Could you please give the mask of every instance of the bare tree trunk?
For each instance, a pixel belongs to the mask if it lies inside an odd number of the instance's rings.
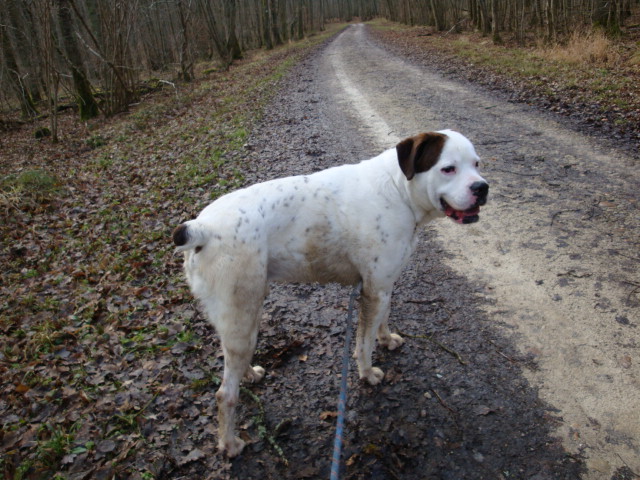
[[[297,14],[296,27],[295,40],[301,40],[304,36],[305,29],[304,20],[304,12],[305,2],[299,1],[296,4]]]
[[[2,51],[4,59],[4,65],[7,72],[10,85],[20,106],[23,118],[31,118],[38,114],[30,93],[24,83],[24,76],[19,68],[11,41],[9,35],[9,22],[4,20],[3,15],[0,19],[0,39]]]
[[[194,63],[190,56],[189,45],[189,35],[188,26],[190,22],[191,11],[190,6],[190,2],[186,9],[187,11],[185,15],[185,9],[183,4],[183,0],[178,0],[177,6],[181,28],[182,39],[180,47],[180,62],[182,79],[187,82],[193,80],[194,76]]]
[[[440,31],[442,29],[440,24],[439,21],[437,9],[436,4],[436,0],[430,0],[430,5],[435,26],[436,30]]]
[[[236,0],[226,0],[225,9],[226,25],[228,30],[227,37],[227,47],[231,57],[231,60],[237,60],[242,58],[242,52],[236,31],[237,21],[237,15]]]
[[[556,30],[555,7],[555,0],[547,0],[546,20],[547,28],[547,41],[551,42],[555,41],[556,37]]]
[[[478,3],[481,25],[481,30],[483,35],[488,35],[490,31],[491,27],[491,22],[489,17],[489,13],[487,9],[486,2],[488,0],[479,0]]]
[[[58,142],[58,91],[60,80],[60,74],[56,68],[54,60],[55,56],[55,45],[53,17],[50,0],[44,0],[35,4],[36,14],[40,24],[42,33],[40,40],[40,48],[44,55],[44,70],[48,100],[51,136],[53,144]]]
[[[497,1],[499,0],[491,0],[491,23],[492,39],[495,44],[503,43],[499,33],[499,28],[500,22],[498,14]]]
[[[271,4],[271,0],[261,0],[262,4],[262,14],[261,16],[263,20],[262,22],[263,28],[263,42],[266,48],[270,50],[274,47],[274,40],[272,36],[272,32],[273,30],[272,25]]]
[[[278,15],[279,11],[279,5],[283,0],[268,0],[271,6],[270,8],[271,16],[272,17],[270,23],[272,32],[271,33],[272,38],[275,45],[281,45],[283,42],[282,36],[279,27]]]
[[[97,116],[99,112],[98,106],[93,95],[91,85],[88,79],[84,68],[81,54],[75,37],[71,12],[68,0],[58,0],[58,16],[64,51],[71,70],[74,88],[77,98],[81,120],[86,120]]]
[[[42,85],[38,78],[38,73],[40,66],[40,57],[31,54],[37,34],[33,28],[33,18],[27,18],[31,16],[26,2],[22,2],[8,1],[7,4],[7,12],[14,31],[14,50],[17,56],[18,64],[22,66],[24,71],[29,73],[24,80],[24,86],[30,98],[35,104],[41,100],[41,94],[40,89]]]
[[[522,6],[521,12],[515,12],[517,22],[516,33],[517,40],[520,45],[524,45],[525,41],[525,8],[523,4],[521,4]]]

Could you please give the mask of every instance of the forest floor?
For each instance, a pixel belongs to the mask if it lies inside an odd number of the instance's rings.
[[[216,337],[187,290],[169,235],[174,226],[198,213],[209,201],[237,187],[280,176],[303,173],[372,156],[393,139],[376,136],[373,122],[362,126],[338,79],[351,62],[338,61],[350,51],[327,33],[306,43],[252,55],[226,72],[209,73],[195,83],[150,94],[127,114],[82,125],[69,113],[60,117],[61,143],[32,136],[47,120],[2,132],[1,243],[0,468],[6,478],[110,479],[115,478],[328,478],[349,289],[334,286],[275,286],[266,302],[256,362],[268,370],[264,382],[244,388],[238,428],[249,446],[241,456],[231,462],[217,455],[214,395],[223,364]],[[504,286],[459,271],[463,255],[448,246],[446,229],[427,230],[416,257],[396,287],[391,324],[408,339],[400,352],[376,351],[375,362],[388,373],[381,387],[362,386],[351,368],[344,465],[344,478],[558,479],[597,478],[623,480],[637,478],[638,443],[595,406],[588,429],[545,388],[547,346],[530,341],[523,347],[511,333],[509,311],[495,294]],[[567,178],[583,189],[598,175],[565,154],[559,164],[553,163],[544,128],[536,130],[541,150],[512,143],[524,133],[500,123],[498,112],[483,124],[478,113],[502,111],[504,98],[553,112],[544,121],[568,122],[574,130],[587,130],[595,143],[635,154],[640,136],[636,83],[625,83],[620,95],[630,99],[613,112],[605,104],[582,101],[597,95],[542,78],[542,82],[479,65],[446,49],[428,30],[379,27],[367,34],[348,28],[353,46],[367,46],[388,66],[407,60],[427,76],[432,71],[491,92],[491,103],[478,107],[467,91],[438,76],[459,111],[408,118],[413,109],[400,103],[389,108],[397,123],[387,120],[397,134],[420,125],[459,126],[476,141],[499,197],[495,198],[514,221],[528,213],[534,200],[547,210],[540,218],[558,229],[555,247],[581,257],[567,245],[574,234],[581,249],[608,250],[609,269],[554,259],[550,274],[529,279],[542,291],[552,285],[551,297],[536,293],[543,303],[560,304],[582,296],[591,299],[595,320],[611,321],[616,337],[601,340],[612,353],[593,354],[600,345],[587,345],[594,391],[626,387],[610,377],[618,376],[638,391],[638,280],[637,273],[638,192],[615,182],[605,196],[599,183],[583,205],[573,205],[560,186]],[[519,192],[517,182],[540,178],[556,192],[547,198],[535,182]],[[548,254],[550,248],[528,231],[524,247]],[[502,256],[519,248],[505,232],[500,247]],[[586,230],[611,241],[604,246],[587,243]],[[369,63],[344,77],[376,73],[376,63]],[[611,166],[611,176],[637,162],[637,156]],[[523,309],[522,323],[539,321],[534,312]],[[591,221],[616,232],[613,240],[601,229],[592,230]],[[408,90],[418,105],[429,92]],[[408,85],[389,77],[385,90]],[[377,93],[364,77],[357,85]],[[500,180],[500,168],[511,170],[511,177]],[[576,354],[569,371],[583,365]],[[636,410],[637,395],[625,407]],[[621,289],[622,301],[608,287]],[[350,50],[364,62],[362,50]],[[487,226],[499,222],[489,214]],[[577,222],[572,230],[564,218]]]

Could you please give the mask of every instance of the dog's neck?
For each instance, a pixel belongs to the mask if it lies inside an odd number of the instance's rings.
[[[392,161],[390,166],[392,170],[391,177],[397,191],[405,205],[411,210],[415,218],[416,230],[432,220],[443,215],[429,200],[423,197],[419,199],[415,198],[417,194],[416,189],[411,189],[411,182],[415,180],[408,180],[397,163],[397,158],[393,157]]]

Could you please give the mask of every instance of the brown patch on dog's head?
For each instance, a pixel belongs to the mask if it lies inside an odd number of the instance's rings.
[[[437,162],[444,146],[447,136],[440,133],[430,132],[420,134],[406,139],[397,144],[396,149],[400,167],[408,180],[411,180],[415,174],[427,171]]]

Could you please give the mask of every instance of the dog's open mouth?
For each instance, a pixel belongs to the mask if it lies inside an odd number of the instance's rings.
[[[457,210],[450,206],[445,200],[441,198],[441,204],[443,208],[445,215],[449,217],[458,223],[463,224],[467,224],[477,222],[479,219],[480,206],[475,206],[471,208],[464,211]]]

